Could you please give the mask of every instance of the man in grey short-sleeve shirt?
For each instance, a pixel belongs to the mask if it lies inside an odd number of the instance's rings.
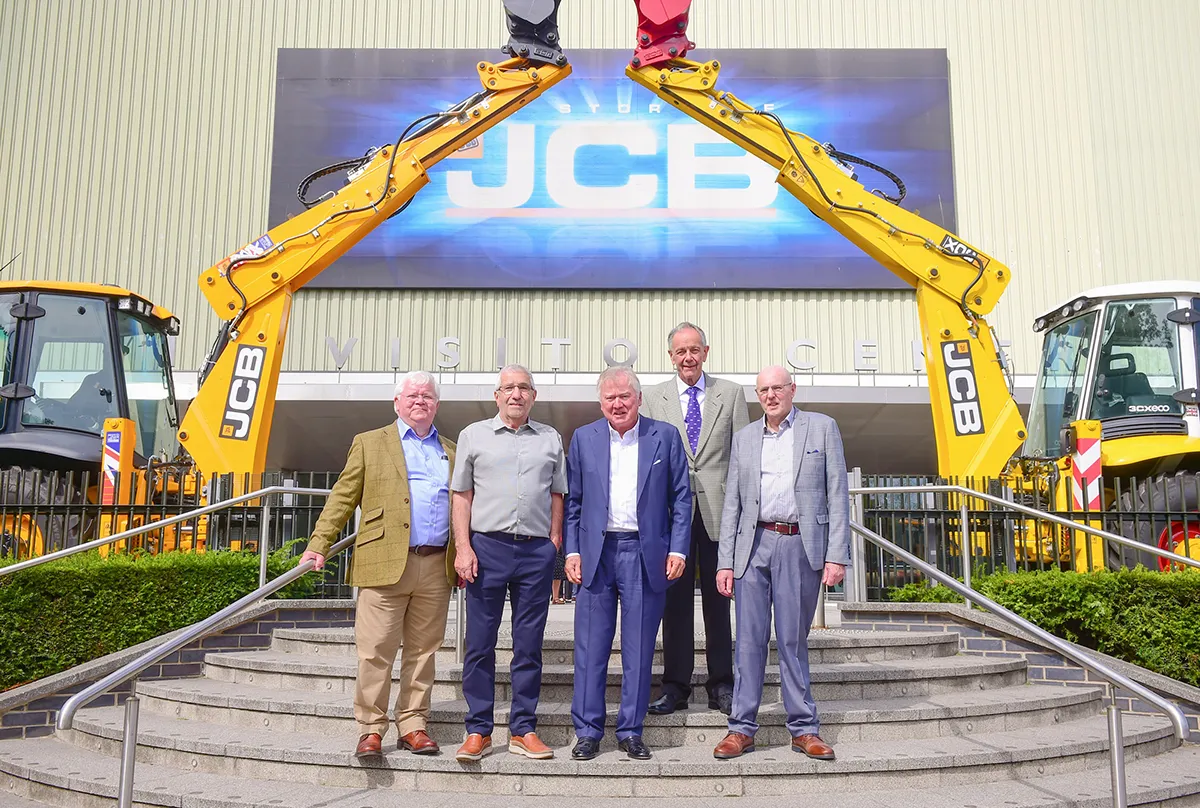
[[[455,569],[466,584],[467,611],[462,689],[469,708],[465,719],[467,737],[455,758],[461,761],[477,761],[492,751],[491,736],[494,725],[495,647],[505,601],[512,599],[512,703],[509,720],[509,752],[536,759],[552,758],[553,752],[536,735],[536,712],[542,677],[542,644],[548,613],[555,560],[562,542],[563,497],[567,489],[565,460],[561,437],[554,428],[528,419],[537,394],[530,372],[521,366],[511,364],[500,372],[495,396],[499,412],[496,417],[468,425],[460,434],[451,485],[452,521],[457,536]]]

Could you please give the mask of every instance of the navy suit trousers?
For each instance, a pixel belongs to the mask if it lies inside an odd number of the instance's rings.
[[[465,724],[467,732],[490,736],[494,726],[496,647],[498,632],[506,599],[512,603],[513,658],[511,663],[512,703],[509,719],[510,734],[521,735],[536,731],[536,710],[540,694],[542,675],[542,647],[550,600],[556,550],[549,538],[517,541],[494,534],[472,533],[471,545],[478,559],[478,575],[466,588],[467,611],[463,674],[463,690],[468,708]]]
[[[652,590],[648,583],[637,533],[608,533],[605,539],[596,574],[591,586],[579,589],[575,607],[575,682],[571,714],[577,737],[599,739],[603,737],[606,714],[605,692],[608,669],[616,627],[618,604],[620,604],[622,678],[620,703],[615,734],[618,740],[642,734],[651,691],[651,670],[658,628],[663,616],[666,594]]]

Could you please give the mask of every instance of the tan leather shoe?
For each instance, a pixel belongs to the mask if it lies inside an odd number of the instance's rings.
[[[741,733],[729,732],[721,742],[714,749],[714,757],[718,759],[730,759],[738,757],[745,753],[754,751],[754,738]]]
[[[382,757],[381,735],[376,733],[369,733],[362,736],[357,745],[354,756],[358,759],[378,758]]]
[[[429,736],[425,730],[417,730],[400,737],[398,748],[402,750],[406,749],[420,755],[434,755],[440,751],[439,745]]]
[[[477,733],[473,733],[468,735],[456,754],[456,760],[463,762],[476,762],[493,752],[491,738]]]
[[[533,759],[551,759],[554,755],[553,750],[544,744],[533,731],[524,735],[510,735],[509,748],[510,753],[521,755]]]
[[[807,734],[794,737],[792,741],[792,747],[793,751],[804,753],[811,758],[823,760],[835,760],[835,754],[833,748],[822,740],[817,734]]]

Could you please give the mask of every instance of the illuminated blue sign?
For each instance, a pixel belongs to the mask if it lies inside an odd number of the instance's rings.
[[[627,50],[570,51],[574,74],[430,172],[431,182],[402,214],[380,226],[310,285],[343,288],[896,288],[904,285],[819,220],[775,183],[775,171],[624,77]],[[757,107],[772,109],[789,127],[899,173],[909,188],[904,205],[948,229],[955,230],[947,62],[943,50],[698,51],[697,60],[719,59],[723,67],[719,85]],[[474,50],[280,50],[270,213],[272,226],[300,211],[294,188],[312,170],[395,140],[411,119],[445,109],[480,89],[475,68],[480,59],[499,61],[501,55]],[[892,191],[885,178],[862,171],[863,184]]]

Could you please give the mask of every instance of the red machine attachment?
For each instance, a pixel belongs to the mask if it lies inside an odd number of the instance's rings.
[[[689,10],[692,0],[634,0],[638,13],[637,48],[630,64],[635,68],[654,65],[685,56],[688,51],[697,47],[686,35]]]

